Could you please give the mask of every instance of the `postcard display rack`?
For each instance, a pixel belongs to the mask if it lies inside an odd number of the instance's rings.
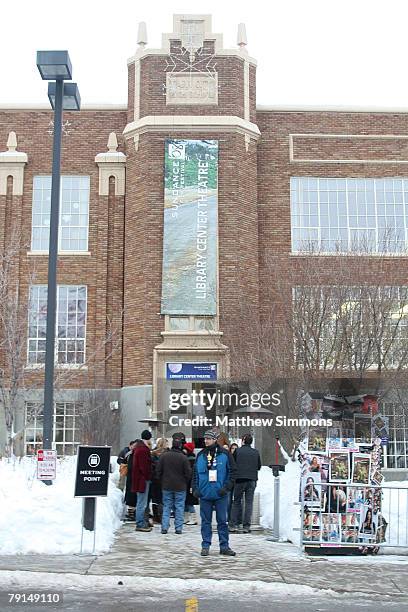
[[[302,401],[302,415],[313,422],[303,433],[302,442],[299,448],[299,459],[301,467],[300,499],[302,506],[303,542],[304,548],[336,548],[346,552],[377,553],[380,545],[385,539],[387,524],[381,512],[382,491],[381,457],[382,445],[387,441],[388,419],[379,413],[377,397],[370,395],[348,397],[307,394]],[[332,421],[332,427],[314,424],[323,419]]]

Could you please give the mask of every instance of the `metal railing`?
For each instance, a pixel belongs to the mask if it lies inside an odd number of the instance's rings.
[[[301,546],[340,547],[408,547],[408,488],[396,486],[380,485],[309,483],[301,487]]]

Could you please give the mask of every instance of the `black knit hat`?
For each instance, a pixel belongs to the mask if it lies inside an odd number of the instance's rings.
[[[144,440],[150,440],[152,437],[152,433],[148,430],[143,430],[141,434],[141,439]]]
[[[172,439],[174,440],[177,439],[183,441],[183,444],[186,440],[185,435],[183,432],[176,432],[172,435]]]

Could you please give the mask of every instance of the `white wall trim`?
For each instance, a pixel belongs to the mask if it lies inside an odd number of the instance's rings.
[[[261,134],[257,125],[240,117],[234,116],[212,115],[199,115],[195,116],[187,115],[159,115],[155,116],[146,116],[136,121],[129,123],[124,129],[123,134],[126,139],[138,136],[146,132],[172,132],[179,131],[214,133],[225,132],[239,133],[248,136],[253,139],[258,140]]]
[[[77,257],[78,256],[91,256],[91,252],[87,251],[58,251],[58,256],[69,256],[69,257],[73,256]],[[27,251],[27,256],[31,257],[34,256],[47,256],[48,258],[49,252],[47,251],[35,251],[29,250],[31,251]]]
[[[329,112],[352,113],[376,113],[385,114],[389,113],[396,114],[404,114],[408,113],[408,107],[396,107],[354,106],[330,105],[260,105],[262,104],[256,106],[257,112],[285,112],[290,113],[313,112]]]

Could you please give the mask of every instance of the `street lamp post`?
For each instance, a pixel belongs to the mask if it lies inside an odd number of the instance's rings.
[[[47,300],[46,343],[44,387],[43,436],[43,449],[52,449],[53,429],[53,405],[54,383],[55,344],[57,281],[58,234],[59,224],[61,143],[62,129],[62,116],[63,110],[80,110],[80,98],[77,83],[63,83],[72,78],[72,66],[67,51],[37,51],[37,66],[43,80],[53,81],[48,84],[48,96],[54,112],[54,122],[50,221],[48,273]],[[51,485],[52,481],[43,481]]]

